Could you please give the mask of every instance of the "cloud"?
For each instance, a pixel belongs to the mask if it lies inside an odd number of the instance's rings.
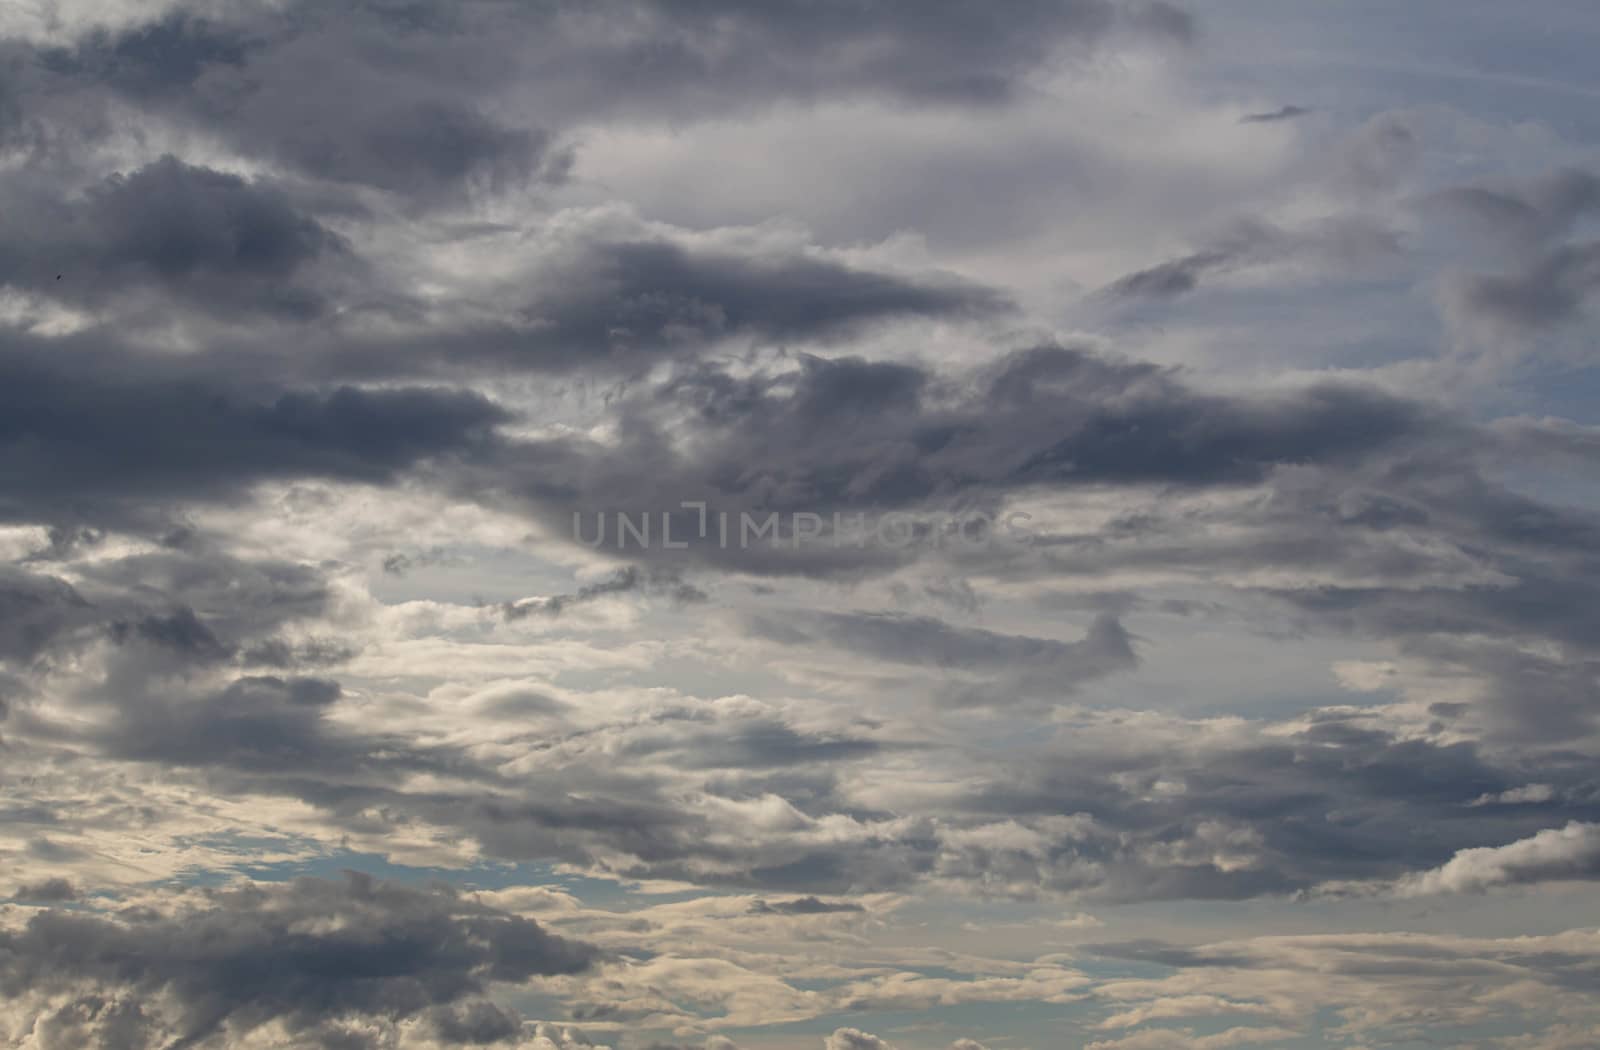
[[[1499,184],[1454,186],[1429,194],[1422,207],[1455,222],[1469,224],[1492,239],[1495,246],[1505,251],[1525,248],[1566,235],[1581,217],[1600,206],[1600,177],[1582,169],[1563,168],[1529,180]]]
[[[1509,886],[1526,885],[1550,881],[1600,879],[1600,825],[1574,821],[1561,828],[1550,828],[1503,846],[1466,849],[1438,868],[1406,876],[1395,885],[1395,892],[1402,896],[1423,896],[1444,893],[1471,893]]]
[[[824,1040],[824,1050],[892,1050],[891,1045],[878,1037],[854,1028],[839,1028]]]
[[[787,901],[769,902],[765,900],[758,900],[751,905],[750,914],[769,915],[811,915],[845,913],[859,913],[865,911],[861,905],[853,902],[829,902],[810,896]]]
[[[1445,285],[1446,310],[1469,319],[1480,319],[1509,332],[1526,334],[1564,324],[1577,316],[1592,292],[1600,286],[1600,242],[1583,242],[1559,247],[1531,259],[1507,273],[1463,275]]]
[[[1030,73],[1069,52],[1117,38],[1183,42],[1193,35],[1189,17],[1165,2],[1115,3],[1110,0],[1027,0],[1000,15],[969,1],[819,8],[789,1],[750,9],[736,4],[688,5],[672,0],[610,0],[597,8],[523,7],[476,2],[448,8],[361,6],[332,12],[313,4],[237,5],[200,12],[172,9],[113,28],[95,28],[59,45],[20,48],[21,96],[87,135],[104,134],[100,118],[111,98],[150,119],[218,137],[235,149],[331,182],[378,188],[423,203],[480,186],[560,182],[571,164],[562,131],[595,118],[704,116],[787,99],[880,96],[926,104],[993,104],[1014,97]]]
[[[1262,936],[1184,947],[1157,942],[1103,946],[1099,950],[1114,958],[1141,960],[1172,972],[1150,978],[1110,979],[1097,990],[1107,1002],[1120,1008],[1131,1002],[1164,1014],[1193,996],[1220,996],[1236,1002],[1259,1004],[1276,1017],[1273,1025],[1229,1029],[1233,1037],[1247,1042],[1253,1033],[1270,1042],[1306,1037],[1318,1012],[1331,1009],[1340,1015],[1345,1036],[1374,1046],[1392,1032],[1416,1030],[1417,1025],[1462,1028],[1491,1019],[1528,1035],[1530,1046],[1563,1030],[1550,1007],[1572,998],[1573,989],[1591,987],[1596,939],[1591,931],[1571,931],[1552,935],[1489,938],[1381,931],[1297,936]],[[1131,1046],[1190,1046],[1196,1034],[1188,1029],[1142,1028],[1130,1033]]]
[[[344,1026],[351,1021],[390,1025],[424,1015],[434,1016],[441,1035],[460,1044],[503,1013],[475,1001],[497,983],[520,984],[538,976],[576,973],[595,962],[595,949],[548,933],[535,922],[483,907],[446,890],[416,890],[351,873],[342,881],[303,879],[282,886],[250,886],[193,893],[175,901],[172,913],[133,910],[113,916],[52,911],[37,913],[21,928],[0,933],[0,984],[12,1000],[63,992],[76,995],[82,1034],[110,1039],[109,1027],[127,1025],[144,1041],[202,1046],[219,1038],[237,1039],[270,1024],[304,1045],[335,1047],[369,1044]],[[55,1020],[75,1010],[71,999]]]
[[[1346,41],[1376,70],[1411,55],[1398,100],[1335,64],[1268,69],[1255,55],[1305,55],[1325,28],[1285,7],[1259,18],[1138,0],[856,0],[357,3],[65,0],[47,17],[0,7],[0,736],[11,799],[0,807],[0,1040],[30,1047],[705,1047],[764,1044],[803,1028],[836,1050],[925,1042],[1171,1046],[1440,1040],[1489,1031],[1510,1050],[1587,1046],[1595,953],[1591,931],[1490,938],[1592,896],[1600,731],[1599,521],[1590,498],[1600,432],[1580,418],[1589,377],[1572,326],[1594,302],[1596,188],[1562,55],[1589,40],[1571,17],[1526,61],[1515,21],[1421,5],[1381,27],[1353,15]],[[911,519],[907,545],[844,535],[854,517]],[[721,514],[779,521],[750,544],[717,541]],[[1238,929],[1212,944],[1183,921],[1201,900]],[[1468,358],[1473,340],[1517,344],[1515,374]],[[1089,964],[1082,930],[1101,923],[1119,963]],[[1487,49],[1504,58],[1491,84],[1455,74]],[[345,863],[400,879],[294,880]],[[654,544],[618,544],[618,514],[649,523]],[[1516,888],[1490,916],[1462,895]],[[950,520],[986,522],[975,545]],[[1206,62],[1171,61],[1203,39]]]
[[[1208,271],[1216,270],[1233,261],[1233,253],[1217,250],[1195,253],[1126,275],[1109,286],[1107,290],[1114,297],[1131,299],[1142,298],[1173,298],[1193,291],[1199,286],[1201,275]]]
[[[1458,269],[1446,274],[1439,290],[1445,318],[1464,331],[1488,339],[1534,336],[1558,327],[1579,316],[1594,289],[1600,286],[1600,247],[1592,240],[1568,240],[1584,218],[1600,208],[1600,177],[1580,168],[1563,168],[1532,179],[1497,184],[1456,186],[1435,192],[1424,201],[1424,213],[1440,217],[1479,236],[1499,265],[1498,272],[1470,272]]]
[[[551,153],[547,133],[498,121],[480,103],[491,84],[480,78],[448,79],[442,66],[465,39],[452,33],[435,40],[431,55],[401,20],[391,20],[376,9],[362,9],[327,18],[305,4],[277,10],[241,5],[210,19],[179,11],[117,30],[91,32],[68,46],[42,50],[35,58],[39,79],[55,93],[76,89],[99,102],[110,96],[155,118],[215,134],[246,153],[292,166],[307,175],[428,198],[457,188],[472,179],[558,178],[564,163]],[[409,73],[380,59],[382,51],[416,60]]]
[[[1270,123],[1291,120],[1306,115],[1312,111],[1307,108],[1290,104],[1286,104],[1278,109],[1271,111],[1246,114],[1240,118],[1240,123]]]
[[[367,749],[363,741],[343,740],[326,723],[325,714],[340,696],[339,684],[325,679],[254,676],[237,679],[217,694],[166,705],[154,697],[142,702],[124,700],[104,741],[108,750],[118,756],[179,765],[216,764],[281,772],[336,765],[358,759]]]
[[[824,258],[799,254],[728,252],[655,239],[588,243],[565,265],[560,292],[529,304],[525,312],[541,326],[553,329],[547,341],[622,352],[680,342],[747,334],[774,341],[805,340],[843,332],[876,319],[973,315],[999,311],[1004,301],[989,290],[949,278],[937,283],[876,273]]]
[[[1096,617],[1081,641],[1068,642],[968,628],[957,628],[934,618],[892,613],[817,613],[778,620],[757,615],[746,624],[752,635],[811,652],[826,647],[880,661],[918,666],[956,677],[976,676],[982,685],[953,691],[946,697],[949,703],[978,705],[1011,702],[1014,692],[1060,698],[1075,687],[1117,672],[1130,670],[1138,665],[1131,638],[1114,616]]]
[[[12,899],[28,903],[53,904],[70,902],[78,899],[79,891],[70,881],[62,878],[50,878],[37,883],[26,883],[17,886],[12,894]]]
[[[602,1050],[609,1050],[609,1047],[595,1043],[585,1036],[581,1030],[567,1025],[544,1023],[538,1023],[534,1027],[531,1050]],[[724,1050],[720,1047],[711,1047],[707,1050]]]
[[[1509,805],[1550,802],[1555,796],[1555,790],[1548,784],[1530,784],[1491,795],[1487,794],[1472,801],[1471,805],[1476,806],[1501,804]]]
[[[1273,1027],[1269,1028],[1235,1027],[1210,1035],[1198,1035],[1188,1030],[1149,1029],[1111,1040],[1097,1040],[1086,1045],[1086,1050],[1221,1050],[1225,1048],[1271,1043],[1298,1037],[1300,1033],[1292,1029]]]
[[[665,594],[677,606],[706,602],[708,598],[704,592],[686,582],[675,572],[659,569],[644,573],[634,566],[617,569],[611,576],[596,583],[583,586],[573,593],[505,603],[501,606],[502,615],[509,621],[519,620],[535,613],[556,618],[569,608],[595,601],[610,595],[640,592]]]
[[[9,567],[0,573],[0,643],[0,655],[9,661],[27,662],[45,651],[59,638],[93,621],[93,615],[88,602],[69,584],[57,578],[22,572]]]
[[[258,312],[309,319],[328,308],[323,286],[341,270],[356,266],[345,240],[296,208],[286,195],[261,182],[183,162],[169,155],[127,174],[114,174],[88,187],[77,199],[60,197],[57,184],[28,186],[0,197],[6,236],[0,255],[0,282],[60,295],[70,302],[95,303],[117,294],[155,288],[173,296],[190,308],[221,313]]]
[[[507,273],[494,274],[491,288],[469,288],[472,299],[492,292],[497,304],[464,311],[446,302],[419,323],[411,316],[399,333],[378,339],[360,328],[328,341],[315,362],[286,356],[276,345],[254,351],[261,368],[313,369],[330,380],[364,380],[526,372],[628,376],[658,363],[697,359],[725,347],[826,344],[863,335],[900,321],[981,321],[1006,315],[1011,304],[996,291],[949,273],[886,270],[752,230],[733,229],[702,234],[645,223],[611,208],[561,216],[556,237],[518,240]],[[423,308],[405,303],[402,318]]]
[[[372,718],[365,699],[326,676],[240,674],[236,661],[330,613],[329,583],[304,565],[237,560],[203,548],[160,548],[73,566],[73,591],[24,576],[34,619],[12,618],[29,660],[96,665],[97,676],[22,693],[13,733],[103,760],[131,760],[244,797],[301,799],[333,833],[380,837],[426,829],[484,855],[525,861],[552,857],[621,875],[752,889],[778,911],[865,889],[924,890],[1029,899],[1080,896],[1106,900],[1237,898],[1305,892],[1335,881],[1391,880],[1446,864],[1457,852],[1536,833],[1556,819],[1583,819],[1586,775],[1582,762],[1545,760],[1546,797],[1525,805],[1477,806],[1524,786],[1526,773],[1487,744],[1409,736],[1380,712],[1324,711],[1291,720],[1221,723],[1110,712],[1096,716],[1064,705],[1064,690],[1112,670],[1128,674],[1126,637],[1107,620],[1080,643],[1033,638],[884,613],[804,611],[764,622],[797,668],[813,661],[837,682],[856,672],[838,653],[869,657],[867,666],[928,674],[895,687],[922,711],[959,675],[970,703],[1007,707],[1028,696],[1056,704],[1061,729],[1015,749],[1002,770],[983,762],[983,750],[929,735],[924,726],[738,698],[599,707],[553,684],[489,692],[458,710],[448,738],[422,731],[415,707]],[[797,648],[778,628],[810,638]]]
[[[1242,271],[1270,272],[1275,267],[1315,268],[1341,274],[1364,275],[1393,262],[1403,253],[1399,236],[1385,224],[1366,216],[1348,215],[1323,220],[1298,228],[1284,229],[1255,218],[1239,220],[1205,240],[1197,251],[1122,276],[1101,290],[1101,295],[1115,301],[1131,302],[1172,300],[1192,293],[1215,278]]]
[[[576,541],[575,519],[588,546],[626,547],[619,525],[600,535],[595,514],[659,517],[673,512],[672,536],[689,542],[678,556],[655,543],[649,557],[699,561],[749,572],[850,576],[901,566],[916,553],[902,546],[825,541],[795,553],[777,549],[788,528],[764,544],[740,541],[741,512],[813,513],[830,522],[832,514],[917,509],[999,513],[1007,498],[1041,490],[1162,484],[1190,488],[1258,483],[1286,464],[1352,465],[1420,441],[1446,438],[1453,426],[1423,405],[1357,385],[1326,384],[1258,398],[1199,394],[1167,370],[1055,345],[1010,353],[975,376],[945,376],[909,364],[806,356],[793,368],[745,377],[706,365],[631,396],[615,407],[626,422],[609,441],[563,436],[508,445],[498,464],[457,476],[462,492],[541,517],[554,533]],[[733,537],[726,545],[709,526],[702,536],[697,512],[678,509],[685,499],[705,499],[712,513],[729,513]]]
[[[0,518],[23,522],[91,521],[119,525],[170,520],[169,507],[175,499],[221,499],[269,478],[326,477],[382,483],[421,459],[480,448],[495,425],[508,417],[503,409],[473,392],[429,388],[273,390],[227,380],[159,378],[119,360],[88,379],[65,368],[69,352],[31,344],[11,349],[0,362],[0,403],[6,422],[0,426],[0,460],[18,483],[0,498]]]

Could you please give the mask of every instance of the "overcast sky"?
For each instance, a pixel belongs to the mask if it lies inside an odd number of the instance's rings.
[[[1600,256],[1600,19],[1591,0],[1195,0],[26,0],[0,5],[0,1046],[39,1050],[1233,1050],[1592,1050],[1600,1023]]]

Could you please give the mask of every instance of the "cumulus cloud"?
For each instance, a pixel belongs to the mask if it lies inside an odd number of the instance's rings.
[[[1394,887],[1400,896],[1421,896],[1444,893],[1470,893],[1505,887],[1563,880],[1582,880],[1600,877],[1600,825],[1574,821],[1561,828],[1550,828],[1503,846],[1466,849],[1438,868],[1405,877]]]
[[[891,1045],[877,1036],[852,1028],[839,1028],[824,1040],[825,1050],[892,1050]]]

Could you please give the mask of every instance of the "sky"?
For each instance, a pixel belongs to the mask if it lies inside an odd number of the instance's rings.
[[[1593,1050],[1600,1020],[1600,372],[1591,337],[1600,288],[1600,20],[1590,0],[1189,0],[20,0],[0,6],[0,1045],[28,1050],[1413,1050]]]

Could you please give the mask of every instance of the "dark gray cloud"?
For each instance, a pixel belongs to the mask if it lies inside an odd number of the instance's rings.
[[[77,336],[85,364],[114,375],[129,371],[230,386],[244,380],[281,387],[418,380],[452,383],[524,372],[626,377],[660,363],[697,359],[720,349],[837,343],[892,323],[925,320],[968,323],[1002,316],[1012,308],[1003,296],[976,283],[943,273],[898,273],[868,268],[794,248],[717,248],[641,228],[626,238],[601,229],[584,231],[506,289],[487,320],[431,318],[408,290],[382,289],[338,237],[289,207],[284,197],[231,176],[163,161],[126,178],[142,187],[128,198],[129,220],[91,221],[88,206],[22,200],[11,223],[25,235],[0,254],[0,267],[12,270],[15,282],[78,303],[98,303],[113,295],[142,296],[123,305],[164,304],[254,323],[264,317],[289,327],[243,326],[181,363],[128,347],[117,331],[100,329]],[[331,316],[371,320],[383,335],[353,322],[346,328]],[[19,364],[40,352],[26,341],[17,354]],[[188,181],[202,183],[202,193],[179,187]]]
[[[23,928],[0,933],[0,985],[8,998],[69,992],[68,1007],[85,1035],[109,1039],[105,1027],[124,1024],[139,1034],[137,1045],[218,1046],[269,1023],[279,1024],[297,1044],[341,1049],[379,1045],[371,1027],[435,1012],[441,1036],[455,1043],[471,1043],[483,1029],[484,1008],[473,1005],[497,983],[519,984],[540,976],[581,972],[599,957],[591,946],[552,935],[533,921],[489,908],[445,889],[418,890],[350,872],[343,881],[303,879],[281,886],[248,886],[189,895],[171,915],[151,909],[130,909],[110,915],[48,911],[33,916]]]
[[[350,658],[350,649],[322,637],[289,643],[280,632],[327,612],[330,596],[326,579],[314,568],[289,562],[241,559],[197,544],[190,549],[158,549],[72,566],[73,585],[56,576],[11,567],[0,571],[0,659],[22,673],[6,680],[8,700],[30,731],[58,741],[75,740],[124,755],[192,766],[294,767],[342,757],[353,769],[365,766],[367,752],[380,745],[353,741],[322,723],[328,701],[338,695],[337,685],[312,679],[249,677],[223,684],[236,667],[323,668]],[[51,675],[84,659],[98,660],[105,678],[80,680],[71,692],[80,712],[104,719],[99,729],[67,728],[37,706],[55,695]],[[211,689],[174,688],[173,680],[219,683]]]
[[[286,164],[309,176],[393,191],[416,203],[472,186],[561,180],[571,159],[558,137],[566,127],[603,117],[709,115],[779,100],[867,94],[925,103],[989,104],[1012,97],[1029,74],[1065,52],[1091,47],[1113,36],[1183,42],[1194,34],[1188,16],[1162,0],[1025,0],[1000,11],[971,0],[939,0],[935,3],[686,3],[679,0],[609,0],[601,5],[471,3],[452,5],[364,3],[344,6],[240,4],[202,12],[179,9],[115,30],[96,29],[67,45],[22,50],[17,62],[21,102],[84,134],[104,133],[106,99],[134,106],[145,116],[219,136],[240,152]]]
[[[1565,235],[1582,216],[1600,207],[1600,177],[1581,169],[1565,168],[1531,180],[1516,183],[1458,186],[1431,193],[1423,202],[1424,208],[1453,221],[1467,223],[1497,241],[1502,248],[1518,248]]]
[[[1386,226],[1364,218],[1343,217],[1290,231],[1253,218],[1237,221],[1221,232],[1204,240],[1196,251],[1126,275],[1106,286],[1099,294],[1113,301],[1172,300],[1189,294],[1211,280],[1238,270],[1293,260],[1356,276],[1367,275],[1376,267],[1392,261],[1401,251],[1399,236]]]
[[[1292,104],[1287,104],[1276,110],[1246,114],[1240,118],[1240,123],[1271,123],[1295,119],[1313,112],[1310,109]]]
[[[114,32],[103,28],[92,29],[76,46],[47,49],[38,58],[51,71],[94,81],[137,98],[159,96],[193,85],[209,66],[237,67],[266,41],[253,39],[240,29],[186,13],[181,8],[164,13],[152,21],[140,22]]]
[[[424,458],[461,453],[482,445],[507,413],[476,393],[428,388],[392,389],[274,390],[231,379],[150,374],[173,367],[171,361],[143,367],[120,355],[107,359],[93,346],[47,345],[20,339],[0,351],[0,454],[7,482],[0,490],[0,517],[13,521],[124,524],[143,518],[171,520],[171,500],[216,498],[238,493],[259,480],[316,477],[383,483]]]
[[[480,25],[469,33],[472,12],[431,11],[419,4],[408,11],[364,4],[333,12],[307,4],[280,8],[245,3],[204,17],[180,9],[118,31],[95,31],[71,46],[44,49],[36,57],[40,94],[86,95],[88,103],[115,97],[152,117],[219,136],[242,153],[289,165],[308,176],[390,190],[420,202],[479,180],[496,181],[559,178],[567,163],[540,128],[514,126],[496,118],[485,105],[499,84],[488,70],[505,71],[507,39],[492,51],[501,61],[465,62],[473,45],[493,41],[496,27]]]
[[[1092,817],[1104,830],[1063,835],[1058,846],[1024,856],[983,851],[949,874],[974,878],[1008,869],[1019,884],[1087,891],[1091,896],[1127,900],[1151,897],[1242,897],[1309,890],[1327,881],[1385,878],[1446,863],[1460,850],[1488,842],[1511,842],[1535,833],[1552,818],[1536,812],[1503,812],[1481,821],[1484,809],[1470,806],[1479,787],[1516,782],[1523,772],[1499,767],[1476,746],[1403,739],[1358,716],[1329,712],[1294,732],[1240,737],[1194,750],[1171,741],[1104,748],[1066,746],[1060,756],[1018,763],[960,807],[1030,824],[1046,815]],[[1582,762],[1573,756],[1548,762],[1545,771],[1576,789],[1564,810],[1576,819],[1600,802]],[[1182,787],[1167,795],[1146,790],[1160,781]]]
[[[194,620],[232,652],[270,637],[290,623],[311,619],[327,611],[332,599],[328,578],[317,567],[285,558],[243,557],[219,548],[216,543],[191,538],[182,542],[74,567],[107,623],[144,618]],[[171,632],[136,633],[134,639],[160,641]],[[128,609],[139,609],[137,617],[130,616]]]
[[[513,1041],[521,1035],[523,1026],[518,1015],[487,1000],[475,1000],[459,1005],[434,1009],[431,1016],[434,1027],[440,1038],[448,1044],[479,1045]]]
[[[664,240],[592,243],[560,279],[563,285],[526,307],[527,316],[556,328],[550,343],[568,342],[578,349],[605,347],[613,354],[673,341],[708,341],[732,335],[750,335],[776,341],[816,339],[847,332],[865,322],[892,318],[979,315],[1000,310],[1004,301],[989,290],[956,280],[922,283],[801,255],[736,254],[684,247]]]
[[[1220,269],[1235,261],[1237,255],[1226,251],[1216,250],[1195,253],[1126,275],[1108,287],[1108,293],[1118,298],[1173,298],[1195,290],[1199,285],[1201,276],[1207,272]]]
[[[88,601],[68,583],[58,578],[23,572],[13,567],[0,568],[0,659],[22,663],[27,663],[48,649],[65,635],[93,623],[97,619]]]
[[[1383,111],[1372,117],[1348,136],[1341,145],[1334,175],[1335,185],[1355,195],[1368,195],[1393,191],[1416,169],[1422,150],[1415,114],[1403,111]]]
[[[547,519],[558,533],[629,556],[613,516],[673,513],[672,536],[690,543],[678,556],[756,572],[850,575],[905,563],[914,552],[882,544],[819,543],[802,550],[738,541],[741,512],[840,514],[912,509],[998,513],[1008,497],[1027,491],[1098,485],[1167,485],[1191,488],[1257,484],[1285,465],[1350,465],[1395,454],[1413,444],[1447,439],[1454,425],[1417,403],[1358,386],[1331,383],[1262,397],[1201,394],[1169,371],[1055,346],[1014,353],[976,376],[943,376],[909,364],[805,357],[796,369],[750,376],[707,366],[632,394],[615,407],[622,424],[616,440],[555,439],[506,445],[499,461],[455,476],[476,498],[518,506]],[[732,516],[734,539],[724,546],[710,527],[702,536],[697,510],[677,510],[681,501],[699,499]],[[596,544],[600,514],[612,515],[609,532]],[[656,542],[651,558],[673,557]]]
[[[179,766],[212,765],[286,773],[304,769],[335,769],[342,763],[358,762],[380,743],[353,738],[328,726],[326,712],[340,698],[339,684],[325,679],[258,676],[239,678],[218,693],[201,697],[119,699],[116,723],[102,736],[105,749],[116,756]]]
[[[1502,330],[1520,334],[1536,333],[1568,322],[1576,318],[1600,284],[1600,242],[1590,241],[1561,246],[1533,258],[1506,273],[1460,275],[1447,285],[1448,307],[1464,311],[1469,319],[1484,321]]]
[[[180,652],[197,664],[216,662],[226,659],[230,654],[228,649],[194,613],[192,609],[182,607],[169,614],[150,614],[133,621],[118,620],[111,623],[111,636],[120,643],[134,638]]]
[[[853,902],[833,902],[825,901],[813,896],[809,896],[785,901],[770,902],[766,900],[758,900],[751,905],[751,914],[766,915],[808,915],[860,913],[864,911],[862,906]]]
[[[605,43],[590,58],[618,71],[643,55],[647,40],[651,61],[623,84],[717,104],[702,93],[714,90],[726,98],[787,96],[810,97],[847,92],[880,92],[918,101],[994,102],[1010,96],[1026,73],[1044,63],[1063,45],[1095,42],[1120,27],[1159,38],[1185,41],[1194,33],[1189,19],[1169,3],[1117,4],[1096,0],[1029,0],[1001,11],[961,0],[942,0],[929,4],[894,3],[865,6],[849,2],[812,5],[785,0],[755,8],[728,2],[701,4],[666,1],[620,7],[645,13],[644,31]],[[717,26],[728,48],[706,49],[711,26]],[[620,94],[614,86],[604,92],[612,98]]]
[[[21,902],[37,904],[55,904],[71,902],[78,898],[80,892],[69,880],[62,878],[51,878],[35,883],[25,883],[16,887],[12,894],[13,899]]]
[[[501,321],[417,328],[379,341],[359,333],[333,340],[319,340],[315,359],[270,348],[252,353],[261,368],[316,374],[326,379],[390,379],[400,376],[461,377],[526,372],[630,375],[661,361],[693,359],[730,344],[830,343],[895,321],[928,320],[964,321],[996,317],[1010,308],[1003,296],[972,282],[941,274],[900,274],[878,271],[795,250],[718,249],[642,233],[639,239],[616,239],[598,231],[544,264],[505,295],[516,307]]]
[[[229,174],[186,164],[170,155],[128,174],[107,177],[75,197],[65,197],[52,179],[9,180],[0,196],[0,282],[50,293],[73,303],[93,303],[152,286],[195,309],[224,312],[264,312],[308,319],[326,309],[328,297],[320,286],[355,264],[343,239],[297,209],[281,191]]]
[[[1576,318],[1600,283],[1600,241],[1568,239],[1584,218],[1600,209],[1600,177],[1582,169],[1564,168],[1537,178],[1513,182],[1450,187],[1427,196],[1422,212],[1478,234],[1499,267],[1496,272],[1460,272],[1448,275],[1443,288],[1447,315],[1469,329],[1492,337],[1507,334],[1526,336],[1546,331]]]
[[[841,651],[879,661],[916,666],[956,678],[976,677],[979,683],[945,689],[944,702],[966,706],[1004,705],[1016,702],[1020,695],[1045,696],[1058,702],[1084,683],[1137,666],[1131,638],[1114,616],[1097,617],[1082,640],[1074,642],[1000,633],[976,628],[958,628],[934,618],[893,613],[813,613],[781,618],[753,615],[745,625],[752,634],[809,652]]]
[[[573,593],[503,603],[499,608],[506,619],[513,621],[535,614],[557,617],[572,606],[586,604],[615,594],[642,593],[665,596],[677,606],[706,602],[709,596],[686,581],[676,572],[664,569],[642,570],[631,565],[617,570],[604,580],[581,587]]]
[[[688,726],[670,725],[654,732],[645,729],[631,733],[619,749],[628,755],[666,759],[683,768],[746,771],[755,772],[757,780],[762,774],[811,765],[829,765],[870,759],[897,747],[851,732],[803,732],[775,719],[748,719],[732,726],[713,723],[699,724],[691,719]]]

